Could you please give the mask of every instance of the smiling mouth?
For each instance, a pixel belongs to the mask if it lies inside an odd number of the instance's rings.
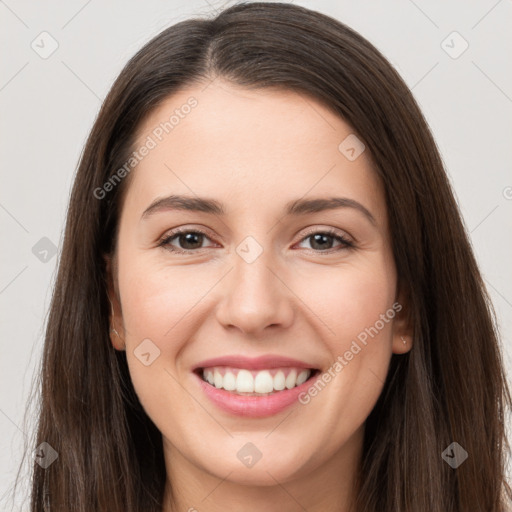
[[[276,394],[300,386],[320,373],[320,370],[312,368],[307,369],[290,367],[275,368],[260,370],[251,370],[222,366],[214,366],[216,367],[199,368],[194,371],[202,380],[213,387],[224,390],[236,395],[247,396],[267,396]]]

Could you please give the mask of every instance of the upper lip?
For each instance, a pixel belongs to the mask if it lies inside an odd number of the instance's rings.
[[[315,368],[310,364],[296,359],[275,355],[270,354],[252,358],[239,355],[231,355],[223,356],[202,361],[193,367],[193,371],[204,368],[219,366],[226,366],[236,368],[252,370],[259,370],[286,367],[293,367],[309,369]]]

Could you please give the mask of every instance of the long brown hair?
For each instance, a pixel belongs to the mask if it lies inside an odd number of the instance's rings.
[[[414,348],[405,356],[393,356],[385,387],[367,421],[356,508],[358,512],[504,512],[512,497],[505,475],[508,448],[504,420],[512,402],[505,375],[494,314],[435,143],[426,122],[406,85],[380,52],[356,32],[332,18],[293,4],[261,2],[235,5],[212,19],[191,19],[167,28],[140,50],[126,65],[106,98],[86,144],[72,189],[61,257],[47,325],[40,380],[41,386],[36,446],[47,441],[60,456],[47,470],[33,463],[31,511],[116,512],[161,511],[166,478],[161,435],[139,403],[130,379],[125,353],[114,350],[109,339],[109,310],[103,254],[114,254],[121,200],[130,180],[125,179],[101,200],[93,194],[121,168],[132,151],[137,127],[160,102],[186,85],[208,82],[219,76],[248,88],[278,88],[298,92],[323,103],[351,126],[364,142],[384,186],[399,287],[407,297],[407,307],[414,330]],[[470,456],[455,470],[443,460],[442,451],[456,441]]]

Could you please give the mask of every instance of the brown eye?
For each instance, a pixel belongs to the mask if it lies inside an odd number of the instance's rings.
[[[342,250],[347,248],[354,247],[353,243],[342,235],[334,231],[326,231],[319,231],[309,234],[302,239],[301,243],[309,239],[311,249],[317,252],[324,252],[333,248],[333,244],[337,241],[341,245],[334,249],[337,250]]]
[[[158,245],[174,252],[181,253],[192,252],[204,248],[203,245],[204,240],[209,238],[206,234],[198,230],[185,230],[181,231],[175,231],[165,236]],[[178,243],[178,247],[173,243],[174,242]]]

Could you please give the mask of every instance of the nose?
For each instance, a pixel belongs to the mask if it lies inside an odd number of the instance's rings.
[[[293,293],[286,283],[284,272],[264,254],[250,264],[236,254],[234,256],[234,267],[223,281],[222,299],[217,309],[217,319],[226,329],[239,329],[243,334],[258,337],[264,336],[268,328],[287,328],[293,321]]]

